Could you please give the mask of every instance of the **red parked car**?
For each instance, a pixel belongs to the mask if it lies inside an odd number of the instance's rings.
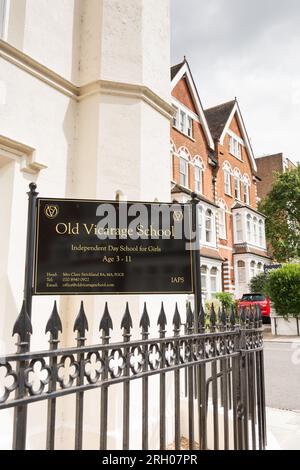
[[[266,323],[270,323],[270,299],[266,296],[264,294],[258,293],[252,293],[248,294],[244,294],[242,298],[239,302],[239,308],[245,307],[249,307],[251,305],[255,304],[259,304],[261,308],[263,320]]]

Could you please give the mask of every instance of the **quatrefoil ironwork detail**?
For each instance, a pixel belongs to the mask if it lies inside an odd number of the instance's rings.
[[[10,393],[17,389],[18,385],[18,382],[17,373],[14,371],[9,363],[3,363],[1,364],[0,365],[0,371],[3,370],[5,374],[1,373],[0,377],[2,376],[3,380],[1,380],[3,393],[0,396],[0,403],[2,403],[6,402],[10,395]],[[5,383],[11,381],[12,378],[12,383],[9,385],[5,385]]]
[[[148,357],[150,368],[151,370],[155,370],[159,369],[161,362],[162,357],[160,348],[159,348],[158,344],[151,344],[149,348]]]
[[[25,378],[25,385],[28,390],[30,395],[33,396],[40,395],[44,390],[45,386],[49,383],[51,375],[51,370],[49,366],[47,366],[45,361],[42,357],[31,361],[28,368],[27,367],[24,374]]]
[[[63,389],[70,388],[73,384],[75,379],[78,377],[79,373],[79,366],[75,359],[73,355],[67,355],[62,357],[57,369],[58,371],[58,381],[60,385]]]
[[[126,360],[123,354],[121,349],[113,349],[108,359],[108,366],[110,374],[112,378],[117,378],[121,376],[124,369],[126,365]]]
[[[145,363],[145,359],[144,355],[140,346],[136,346],[131,349],[131,351],[129,361],[131,370],[135,375],[141,372]]]
[[[100,356],[99,352],[96,351],[88,353],[87,357],[85,361],[84,370],[84,374],[90,384],[92,384],[97,383],[97,382],[101,376],[104,370],[104,363],[101,357]]]
[[[166,344],[165,353],[165,358],[167,366],[170,367],[174,365],[176,361],[176,348],[173,343],[169,342]]]
[[[188,341],[184,340],[181,340],[179,346],[180,362],[183,363],[188,363],[191,359],[191,348]]]

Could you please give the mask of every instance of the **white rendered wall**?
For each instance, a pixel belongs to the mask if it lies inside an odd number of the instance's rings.
[[[69,97],[4,59],[0,59],[1,92],[0,109],[0,135],[36,149],[34,157],[48,168],[32,175],[23,173],[17,157],[8,161],[1,155],[0,181],[5,189],[6,203],[0,206],[3,218],[7,219],[7,229],[0,232],[0,241],[7,256],[0,272],[6,286],[0,300],[2,330],[0,334],[6,351],[15,351],[11,335],[12,327],[21,306],[25,256],[25,230],[27,214],[27,193],[29,181],[36,181],[41,196],[114,199],[117,191],[121,191],[128,200],[152,201],[156,199],[166,202],[170,200],[170,156],[169,149],[170,123],[166,113],[145,101],[143,93],[125,94],[121,84],[145,86],[168,104],[170,96],[169,69],[169,0],[160,0],[160,9],[154,0],[109,0],[51,1],[19,0],[19,10],[15,0],[11,0],[8,34],[8,41],[33,58],[78,86],[91,86],[93,91],[77,99]],[[157,335],[157,322],[162,296],[108,297],[84,297],[90,329],[86,339],[89,344],[100,342],[98,329],[105,302],[108,299],[115,329],[111,340],[121,339],[119,328],[126,303],[129,299],[134,323],[133,338],[139,335],[138,326],[144,300],[148,300],[152,335]],[[33,326],[32,349],[48,348],[44,329],[53,304],[54,297],[35,297],[33,301]],[[75,396],[57,403],[58,427],[57,445],[64,448],[73,446],[74,410]],[[99,436],[99,391],[87,394],[85,406],[85,430],[90,432],[84,446],[97,448]],[[74,345],[73,322],[78,311],[81,298],[65,297],[58,302],[64,328],[61,345]],[[44,428],[46,408],[43,404],[30,407],[28,418],[31,430],[30,443],[31,448],[43,446],[45,438]],[[120,446],[120,390],[111,393],[110,408],[110,429],[119,429],[118,433],[111,433],[108,444],[113,447]],[[136,420],[132,423],[131,442],[134,447],[141,445],[135,435],[140,432],[141,416],[140,389],[134,384],[132,388],[131,415]],[[172,334],[172,318],[177,300],[184,318],[186,297],[169,296],[164,298],[168,324],[168,334]],[[160,413],[157,407],[151,412],[153,445],[158,445],[157,422]],[[157,379],[151,379],[151,393],[157,395]],[[112,84],[113,93],[101,86],[103,80]],[[172,395],[171,379],[167,378],[167,391]],[[169,440],[172,440],[173,424],[169,422]]]

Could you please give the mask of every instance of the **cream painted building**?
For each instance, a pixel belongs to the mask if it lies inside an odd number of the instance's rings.
[[[129,200],[170,201],[170,120],[173,114],[170,98],[170,27],[169,0],[160,0],[158,9],[156,0],[0,0],[0,221],[0,340],[1,352],[15,352],[15,338],[11,337],[13,325],[22,304],[24,274],[28,184],[32,181],[37,183],[40,197],[115,199],[117,194]],[[118,333],[127,298],[121,296],[107,299],[100,296],[84,298],[89,323],[88,344],[99,342],[99,323],[105,300],[109,300],[112,317]],[[32,349],[48,348],[48,339],[43,332],[53,304],[54,297],[34,297],[33,302],[33,324]],[[59,426],[58,447],[73,446],[74,408],[74,397],[58,403]],[[73,323],[78,311],[80,299],[76,297],[65,297],[58,300],[64,328],[61,345],[74,345]],[[39,447],[45,436],[42,424],[46,418],[45,404],[32,406],[28,417],[30,428],[29,447]],[[134,322],[137,327],[144,300],[148,300],[154,320],[150,326],[155,330],[162,296],[136,296],[129,299]],[[98,447],[98,408],[89,400],[85,415],[90,437],[85,447]],[[112,429],[117,429],[119,410],[117,400],[111,400],[110,419]],[[167,313],[169,320],[174,314],[175,298],[167,297]],[[12,428],[12,411],[7,411],[2,415],[7,431]],[[119,447],[120,435],[114,431],[109,437],[109,446]],[[136,399],[132,406],[137,407],[141,392],[133,386],[133,395]],[[1,447],[9,445],[1,433]],[[183,295],[179,306],[184,309],[185,299]],[[135,430],[134,424],[131,429],[133,442]],[[132,334],[140,334],[136,327]],[[172,331],[171,320],[167,326]],[[113,339],[119,339],[114,332]]]

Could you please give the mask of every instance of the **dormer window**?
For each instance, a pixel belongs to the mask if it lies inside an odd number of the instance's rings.
[[[176,113],[173,117],[173,127],[180,131],[182,133],[192,139],[193,137],[193,120],[192,116],[188,114],[185,110],[178,108],[174,106],[175,110],[176,108]]]

